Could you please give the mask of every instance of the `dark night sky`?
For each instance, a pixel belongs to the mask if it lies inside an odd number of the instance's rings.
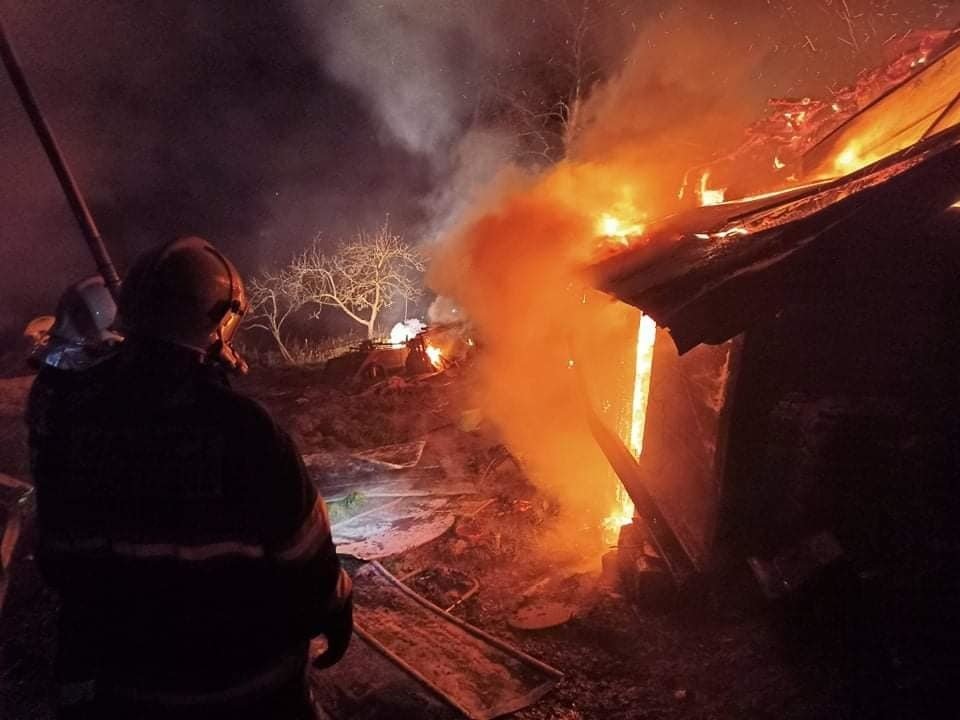
[[[246,272],[286,258],[321,231],[328,239],[380,221],[385,213],[415,241],[449,208],[443,190],[458,187],[456,154],[476,106],[476,92],[491,71],[543,78],[543,66],[563,44],[548,22],[562,1],[323,0],[255,3],[171,0],[0,0],[0,9],[36,93],[93,208],[105,238],[121,270],[136,251],[181,234],[203,234],[222,246]],[[20,323],[28,314],[47,311],[64,285],[91,272],[93,267],[48,166],[5,76],[0,79],[0,326]],[[604,12],[602,61],[615,68],[635,35],[650,23],[663,23],[663,51],[669,53],[671,12],[683,22],[755,24],[748,51],[760,54],[753,97],[819,91],[864,66],[862,57],[837,63],[839,25],[829,2],[717,1],[711,2],[611,2]],[[958,20],[957,4],[848,0],[866,9],[856,22],[877,39],[924,22],[943,28]],[[816,53],[802,46],[810,34]]]
[[[329,78],[299,29],[302,23],[279,3],[218,4],[166,1],[151,3],[99,3],[31,2],[7,12],[7,21],[31,83],[92,206],[107,242],[121,267],[135,251],[179,234],[196,233],[215,239],[247,270],[274,256],[285,258],[322,228],[333,235],[376,220],[387,208],[400,223],[417,221],[413,199],[430,189],[425,160],[386,140],[356,92]],[[92,266],[40,149],[7,81],[0,82],[0,122],[5,172],[0,201],[5,218],[0,231],[0,265],[3,269],[2,303],[14,312],[20,307],[40,310],[54,288],[90,272]]]

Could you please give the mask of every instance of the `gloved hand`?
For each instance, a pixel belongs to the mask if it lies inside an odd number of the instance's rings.
[[[313,660],[312,666],[319,669],[328,668],[340,661],[346,652],[348,648],[353,629],[353,606],[352,597],[347,599],[342,608],[332,616],[324,629],[323,633],[327,640],[327,649]]]

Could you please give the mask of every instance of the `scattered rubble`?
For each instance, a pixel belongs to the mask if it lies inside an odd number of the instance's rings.
[[[489,720],[520,709],[534,703],[551,689],[562,676],[561,672],[468,624],[462,622],[421,598],[377,563],[370,563],[354,573],[355,613],[356,631],[366,641],[435,691],[471,720]]]
[[[411,442],[389,445],[357,453],[353,453],[353,457],[383,466],[389,469],[398,470],[413,468],[419,463],[426,445],[426,440],[417,440]]]
[[[459,423],[463,409],[475,407],[470,373],[459,367],[429,379],[405,382],[381,393],[351,393],[320,383],[316,371],[258,369],[238,383],[298,436],[305,463],[329,505],[338,531],[391,513],[390,507],[427,509],[437,524],[422,545],[411,521],[407,528],[418,541],[401,547],[381,547],[383,566],[440,608],[563,672],[565,677],[537,702],[511,714],[516,720],[615,720],[635,717],[638,710],[654,718],[763,717],[803,718],[828,712],[843,691],[842,675],[830,671],[829,661],[819,660],[821,672],[799,671],[782,653],[775,634],[763,618],[721,612],[693,618],[685,610],[659,616],[641,612],[625,593],[612,591],[599,578],[601,547],[557,541],[571,536],[569,528],[560,528],[552,504],[526,479],[521,460],[513,457],[485,422],[466,430]],[[464,715],[359,636],[340,665],[313,676],[314,693],[331,719],[348,720],[411,717],[454,720]],[[40,582],[33,561],[24,556],[0,626],[0,715],[46,720],[53,716],[47,703],[54,603]],[[519,610],[553,602],[575,606],[566,622],[536,631],[516,629],[510,622]],[[396,471],[355,456],[383,446],[426,441],[417,466]],[[22,433],[22,410],[30,378],[16,380],[15,392],[0,395],[0,420],[7,411]],[[26,460],[25,436],[18,437],[16,451]],[[10,468],[9,457],[0,457],[0,468]],[[688,692],[681,702],[674,695],[679,688]]]

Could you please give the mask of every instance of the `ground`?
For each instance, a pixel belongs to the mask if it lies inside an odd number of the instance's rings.
[[[456,596],[457,579],[477,580],[480,589],[451,613],[564,672],[563,681],[543,699],[512,716],[520,719],[582,720],[632,718],[794,718],[858,716],[846,693],[847,683],[828,645],[788,642],[783,630],[784,608],[764,604],[747,576],[711,583],[668,611],[644,612],[599,578],[601,549],[593,539],[560,534],[558,509],[525,478],[489,426],[468,422],[473,377],[468,366],[415,381],[393,381],[360,391],[323,383],[318,369],[254,369],[238,388],[261,401],[293,435],[304,454],[339,454],[428,437],[423,462],[441,465],[447,474],[475,482],[482,497],[493,500],[472,519],[463,519],[434,541],[382,561],[398,577],[428,570],[410,583],[438,605]],[[0,715],[6,718],[48,718],[44,689],[48,674],[53,599],[42,588],[27,557],[11,591],[3,618],[0,677]],[[0,380],[0,472],[26,478],[22,409],[30,378]],[[560,626],[540,631],[516,630],[507,622],[517,608],[538,593],[574,604],[577,616]],[[367,509],[371,500],[349,495],[330,504],[335,520]],[[396,717],[385,701],[379,714],[375,696],[361,714],[363,718]]]

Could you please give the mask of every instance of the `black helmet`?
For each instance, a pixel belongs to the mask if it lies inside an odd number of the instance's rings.
[[[209,242],[199,237],[185,237],[144,253],[135,263],[123,284],[120,299],[120,326],[125,333],[135,336],[156,338],[200,351],[208,358],[225,364],[228,368],[241,372],[246,371],[246,365],[230,344],[248,304],[242,280],[235,266]]]

